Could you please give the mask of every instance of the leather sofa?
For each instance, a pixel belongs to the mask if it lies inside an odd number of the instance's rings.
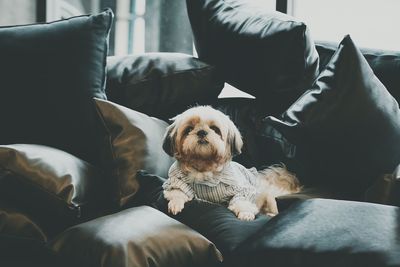
[[[301,131],[314,121],[303,123],[302,119],[312,117],[305,108],[312,104],[293,105],[311,93],[337,90],[334,85],[361,76],[360,88],[364,88],[375,74],[382,84],[373,83],[377,88],[383,86],[396,100],[400,102],[400,52],[365,49],[360,50],[374,74],[362,76],[366,67],[349,36],[340,43],[312,42],[303,23],[295,24],[291,18],[276,14],[269,15],[277,24],[263,36],[258,35],[260,20],[252,21],[246,29],[233,26],[249,18],[248,7],[239,1],[230,1],[229,7],[224,0],[190,1],[188,11],[200,58],[174,53],[151,53],[108,58],[96,65],[98,73],[106,66],[105,98],[101,93],[89,94],[90,101],[67,88],[61,90],[63,97],[38,87],[40,97],[27,93],[30,98],[18,103],[15,95],[5,94],[8,108],[18,105],[18,110],[8,113],[8,119],[1,122],[2,129],[16,127],[29,132],[17,136],[19,140],[3,141],[0,150],[0,266],[304,266],[400,266],[400,174],[398,162],[377,167],[381,161],[388,163],[397,156],[389,147],[396,145],[390,137],[378,139],[393,143],[375,143],[369,136],[370,131],[357,131],[357,140],[362,140],[367,148],[353,147],[341,139],[333,145],[317,137],[326,135],[331,139],[329,133],[321,132],[312,140],[299,138],[314,134],[313,129],[307,129],[306,135]],[[302,192],[277,199],[280,212],[275,218],[259,215],[251,222],[240,221],[225,207],[197,200],[187,203],[182,213],[175,216],[168,214],[161,187],[172,160],[162,152],[160,142],[169,118],[196,104],[212,105],[228,114],[239,128],[245,140],[244,152],[234,159],[244,165],[257,167],[282,162],[297,174],[304,186]],[[35,116],[27,114],[38,104],[48,107],[43,111],[63,114],[54,101],[64,109],[74,107],[86,118],[95,117],[91,124],[96,130],[91,136],[85,131],[85,139],[76,139],[72,130],[86,125],[50,133],[56,135],[40,139],[50,131],[80,118],[74,115],[67,119],[51,114],[37,121]],[[217,98],[226,80],[257,98]],[[342,124],[343,120],[328,120],[333,129],[347,129],[355,124],[358,129],[371,125],[358,123],[358,119],[346,114],[343,118],[352,117],[351,124]],[[390,106],[390,114],[373,116],[376,106],[362,111],[369,112],[368,120],[373,126],[396,112],[396,106]],[[386,148],[387,154],[372,155],[379,157],[374,164],[367,153],[370,147]],[[88,17],[89,23],[105,25],[111,14],[107,11],[98,17]],[[30,127],[43,127],[39,131],[22,128],[12,118],[21,123],[24,116],[28,118],[26,122]],[[354,169],[346,169],[347,154],[360,159],[351,162]],[[334,115],[341,118],[347,109],[341,107]],[[400,129],[383,124],[385,132]],[[256,11],[258,17],[270,21],[270,17]],[[334,149],[344,142],[348,151]],[[229,44],[212,39],[217,37],[229,40]],[[378,107],[396,103],[389,99]],[[358,59],[363,65],[359,70],[354,64]],[[207,16],[217,18],[211,26]],[[336,101],[323,102],[322,109]],[[349,64],[354,72],[342,68]],[[330,99],[328,94],[315,99]],[[313,140],[317,142],[317,151],[312,145]],[[0,139],[7,140],[7,135],[1,134]],[[29,57],[29,49],[21,51]],[[232,10],[240,15],[231,17]],[[279,34],[282,26],[286,34]],[[344,137],[352,136],[350,130]],[[343,174],[341,179],[335,169]],[[0,69],[6,71],[3,63]]]

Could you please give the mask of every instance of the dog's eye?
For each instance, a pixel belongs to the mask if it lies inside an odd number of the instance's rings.
[[[216,126],[210,126],[210,127],[216,134],[221,135],[221,133],[220,129]]]
[[[194,128],[191,126],[187,126],[189,127],[186,127],[183,133],[185,135],[189,134]]]

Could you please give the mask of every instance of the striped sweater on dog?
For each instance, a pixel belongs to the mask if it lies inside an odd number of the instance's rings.
[[[194,183],[192,178],[183,172],[180,168],[178,162],[176,162],[169,168],[169,177],[163,185],[163,189],[167,191],[175,189],[179,189],[189,197],[189,199],[200,199],[215,203],[224,204],[233,203],[239,200],[247,200],[255,204],[258,184],[257,176],[258,174],[255,168],[248,169],[241,165],[235,162],[230,162],[224,166],[222,171],[203,181]]]

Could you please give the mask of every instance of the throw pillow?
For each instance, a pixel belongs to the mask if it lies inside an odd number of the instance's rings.
[[[124,210],[118,213],[96,219],[73,227],[65,231],[48,245],[67,262],[73,266],[83,266],[123,267],[134,266],[142,267],[152,266],[157,267],[172,266],[176,267],[197,266],[214,266],[222,260],[222,256],[213,243],[195,231],[160,212],[150,207],[142,206]]]
[[[42,228],[40,224],[36,222],[37,221],[27,214],[10,206],[5,204],[0,201],[0,216],[1,220],[0,227],[0,240],[2,236],[7,236],[17,238],[34,240],[40,242],[45,243],[47,240],[47,234]]]
[[[374,72],[374,73],[385,86],[387,89],[395,98],[398,102],[400,99],[400,77],[398,74],[400,71],[400,52],[398,51],[383,50],[366,48],[359,48],[364,56]],[[338,44],[330,42],[316,42],[316,48],[318,52],[320,60],[320,71],[324,68],[330,59],[337,49]]]
[[[104,141],[106,150],[103,155],[104,163],[112,172],[110,184],[112,191],[111,193],[118,206],[122,206],[128,202],[135,194],[138,190],[139,186],[136,176],[136,172],[142,169],[160,176],[167,176],[169,168],[173,161],[162,149],[163,138],[168,124],[161,120],[148,116],[144,114],[105,100],[95,99],[96,107],[106,133]]]
[[[40,145],[18,144],[12,145],[4,145],[0,146],[0,199],[26,209],[34,210],[36,218],[50,217],[52,221],[59,221],[62,225],[75,222],[80,218],[86,218],[98,204],[97,200],[98,190],[94,185],[101,177],[97,170],[88,163],[60,150],[45,146]]]
[[[400,113],[398,104],[374,74],[364,57],[350,37],[346,36],[333,56],[310,89],[299,98],[280,118],[268,117],[264,120],[266,125],[271,125],[279,131],[292,143],[296,145],[296,158],[305,163],[306,169],[304,178],[309,182],[335,186],[340,195],[355,197],[362,197],[365,189],[380,175],[384,173],[391,173],[400,161]]]
[[[303,92],[305,87],[310,85],[318,73],[318,56],[307,26],[293,17],[274,11],[268,11],[254,5],[245,0],[187,0],[187,9],[193,32],[196,49],[201,60],[214,65],[222,71],[225,80],[237,88],[253,95],[265,102],[269,112],[283,111]]]
[[[108,100],[155,117],[167,120],[182,112],[192,105],[198,104],[207,103],[216,99],[224,85],[215,67],[205,63],[189,55],[177,53],[147,53],[140,55],[132,55],[121,57],[109,57],[108,62],[107,91]]]
[[[113,14],[111,10],[107,10],[97,15],[85,15],[48,23],[17,26],[0,27],[0,78],[1,82],[0,99],[0,122],[2,126],[0,133],[0,144],[26,143],[47,145],[63,150],[92,163],[96,161],[98,153],[98,147],[96,140],[95,110],[92,103],[92,97],[105,98],[105,76],[106,58],[108,50],[108,34],[111,26]]]

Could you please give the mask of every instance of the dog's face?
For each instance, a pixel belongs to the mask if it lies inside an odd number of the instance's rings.
[[[170,155],[174,157],[185,167],[193,169],[200,172],[213,171],[217,170],[227,162],[231,160],[232,156],[240,153],[243,143],[240,133],[228,116],[217,110],[209,106],[199,106],[191,108],[174,118],[174,122],[168,127],[164,140],[163,149]]]

